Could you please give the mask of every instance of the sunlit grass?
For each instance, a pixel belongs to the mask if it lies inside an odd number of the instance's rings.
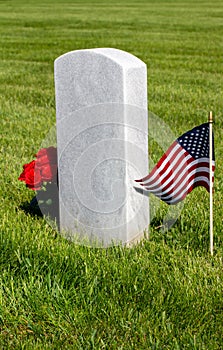
[[[0,51],[1,57],[0,86],[1,142],[1,182],[0,219],[1,237],[0,345],[4,349],[133,349],[219,349],[223,348],[222,247],[222,196],[223,192],[222,171],[223,136],[222,127],[222,68],[223,6],[221,2],[187,1],[121,1],[114,3],[103,1],[12,1],[0,1]],[[67,241],[51,228],[44,219],[33,215],[26,210],[34,194],[17,180],[23,164],[30,161],[55,122],[55,110],[53,64],[56,58],[67,51],[96,47],[113,47],[128,51],[144,61],[148,68],[148,88],[149,110],[161,118],[176,137],[200,123],[206,122],[209,110],[213,110],[215,115],[215,142],[216,164],[214,206],[214,257],[209,255],[209,194],[202,188],[195,189],[186,199],[179,218],[169,231],[163,233],[162,226],[170,208],[163,204],[156,199],[151,197],[152,224],[150,230],[150,239],[132,248],[114,247],[107,249],[96,249],[76,245]],[[166,149],[150,138],[150,160],[155,163]]]

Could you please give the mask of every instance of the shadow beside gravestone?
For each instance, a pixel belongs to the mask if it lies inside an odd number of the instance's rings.
[[[27,213],[28,213],[33,216],[42,217],[47,218],[50,222],[53,228],[58,229],[59,227],[59,197],[58,188],[56,184],[47,184],[44,190],[38,191],[37,190],[36,194],[30,202],[27,202],[20,206],[21,209]]]

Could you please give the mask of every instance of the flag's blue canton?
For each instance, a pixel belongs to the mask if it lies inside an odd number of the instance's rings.
[[[177,140],[181,146],[182,147],[195,159],[201,158],[204,157],[208,158],[209,156],[209,123],[205,123],[191,130],[184,134],[180,137]],[[212,158],[214,161],[214,148],[213,151],[213,158]]]

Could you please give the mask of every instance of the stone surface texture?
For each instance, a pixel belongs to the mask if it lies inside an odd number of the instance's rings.
[[[134,179],[138,179],[148,172],[148,137],[147,96],[147,71],[145,63],[129,53],[120,50],[108,48],[71,51],[55,59],[55,77],[58,157],[59,190],[60,231],[68,238],[79,243],[92,244],[103,246],[120,243],[127,244],[139,239],[148,228],[149,222],[149,208],[148,197],[137,192],[134,188]]]

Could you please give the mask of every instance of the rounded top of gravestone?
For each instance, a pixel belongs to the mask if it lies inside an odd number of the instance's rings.
[[[90,49],[76,50],[68,52],[58,57],[55,61],[56,64],[59,60],[64,59],[69,56],[76,55],[84,56],[87,55],[99,55],[104,56],[114,61],[119,65],[125,68],[126,69],[136,67],[146,67],[146,64],[141,60],[135,56],[125,51],[119,50],[120,49],[108,48],[93,48],[95,49]]]

